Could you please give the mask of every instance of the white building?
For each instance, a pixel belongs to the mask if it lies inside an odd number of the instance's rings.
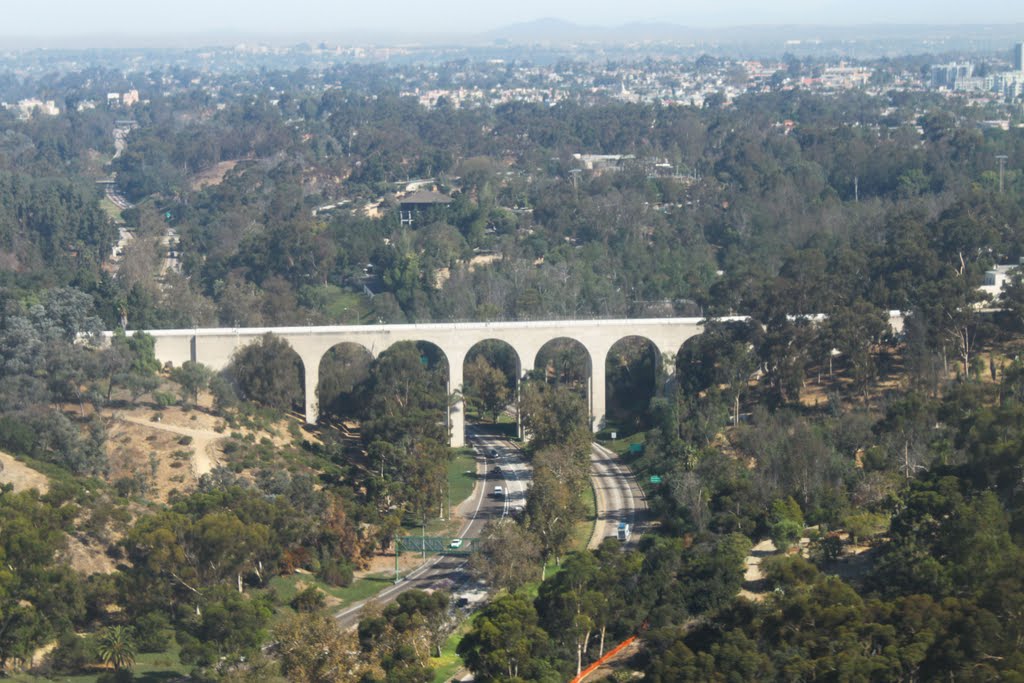
[[[4,105],[8,109],[15,109],[18,113],[20,119],[26,120],[32,117],[33,113],[38,112],[43,115],[50,116],[56,116],[60,114],[60,110],[52,100],[43,101],[35,98],[22,100],[14,105]]]
[[[980,290],[990,295],[993,301],[997,301],[1012,273],[1020,266],[1013,264],[1007,265],[996,265],[993,269],[986,271],[984,283],[980,288]]]

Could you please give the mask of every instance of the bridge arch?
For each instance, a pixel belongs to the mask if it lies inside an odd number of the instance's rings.
[[[543,376],[546,381],[557,384],[566,384],[582,393],[587,394],[587,385],[593,372],[594,358],[590,350],[584,342],[569,336],[558,336],[550,339],[543,344],[536,354],[533,366],[536,371],[543,372]]]
[[[628,335],[619,339],[612,344],[605,357],[606,395],[606,413],[608,421],[632,432],[643,427],[642,420],[647,411],[651,399],[660,394],[662,387],[663,361],[661,352],[656,343],[649,338],[639,335]]]
[[[423,340],[437,345],[447,357],[449,369],[448,385],[452,390],[462,388],[464,361],[472,346],[485,339],[499,339],[514,348],[521,362],[519,374],[534,367],[538,352],[544,344],[556,338],[569,337],[585,346],[590,372],[588,391],[593,427],[598,430],[603,424],[606,386],[605,374],[607,354],[613,343],[625,336],[636,335],[650,339],[660,350],[679,349],[683,341],[702,332],[704,320],[695,318],[663,318],[659,319],[575,320],[500,322],[439,323],[407,325],[356,325],[311,327],[182,329],[145,331],[155,338],[157,359],[177,365],[191,359],[219,370],[227,366],[234,350],[269,332],[284,338],[301,357],[305,388],[305,410],[307,423],[315,423],[318,417],[317,388],[321,360],[330,348],[341,342],[355,342],[367,348],[374,357],[396,342]],[[451,440],[453,446],[463,446],[464,408],[456,401],[450,408]],[[665,369],[669,373],[673,366],[666,362]],[[103,333],[108,340],[113,333]]]
[[[467,409],[472,406],[477,412],[478,417],[482,417],[489,413],[496,420],[498,411],[510,404],[515,404],[518,425],[518,394],[520,381],[523,376],[522,359],[514,346],[507,341],[497,338],[488,338],[476,342],[465,354],[463,365],[463,398],[467,404]],[[505,378],[501,381],[493,374],[495,371]]]
[[[447,352],[438,345],[428,341],[409,339],[400,339],[384,348],[376,358],[370,373],[371,390],[383,390],[366,398],[372,402],[378,400],[387,401],[389,396],[394,397],[410,388],[405,382],[412,379],[426,382],[430,396],[422,406],[433,412],[436,407],[438,424],[443,425],[450,439],[452,434],[451,430],[449,398],[451,392],[450,383],[450,365]],[[390,410],[401,410],[401,404],[392,403]],[[420,392],[422,387],[417,384],[415,391]]]
[[[234,349],[226,366],[229,370],[241,396],[247,400],[254,400],[282,411],[291,412],[309,393],[309,387],[304,374],[306,361],[284,337],[268,332],[258,337],[250,340]]]
[[[374,358],[370,350],[356,342],[342,341],[330,347],[319,359],[318,382],[315,387],[318,418],[327,413],[337,415],[352,414],[356,409],[354,390],[368,378]]]
[[[602,427],[604,422],[605,387],[604,364],[605,349],[596,349],[579,339],[567,336],[555,336],[540,346],[536,354],[534,364],[534,372],[545,381],[565,385],[581,394],[586,403],[591,420],[591,426],[595,432]]]

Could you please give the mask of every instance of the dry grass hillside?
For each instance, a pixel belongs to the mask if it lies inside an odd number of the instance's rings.
[[[261,429],[228,426],[225,420],[208,412],[209,398],[202,396],[198,408],[184,409],[178,406],[157,409],[150,405],[104,411],[108,427],[108,457],[110,465],[109,481],[135,477],[145,484],[147,499],[164,503],[173,491],[185,492],[194,488],[200,477],[225,462],[223,445],[233,434],[257,441],[268,439],[277,446],[284,446],[292,442],[287,419]]]

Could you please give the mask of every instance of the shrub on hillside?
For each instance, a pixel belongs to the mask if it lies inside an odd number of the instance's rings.
[[[320,609],[325,605],[326,599],[325,595],[318,589],[314,586],[310,586],[296,595],[290,603],[290,606],[298,612],[314,612]]]
[[[328,560],[323,563],[318,576],[323,582],[329,585],[337,587],[347,587],[352,584],[354,576],[353,567],[343,560],[336,559],[334,560]]]

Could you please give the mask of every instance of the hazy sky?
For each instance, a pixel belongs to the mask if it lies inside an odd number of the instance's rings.
[[[347,0],[0,0],[0,35],[17,36],[77,35],[87,33],[200,33],[213,31],[338,33],[356,29],[404,32],[458,32],[477,31],[544,17],[555,17],[587,25],[611,25],[636,21],[665,21],[694,26],[751,24],[818,23],[834,24],[901,23],[1024,23],[1024,3],[1020,0],[751,0],[505,0],[396,0],[386,1]]]

